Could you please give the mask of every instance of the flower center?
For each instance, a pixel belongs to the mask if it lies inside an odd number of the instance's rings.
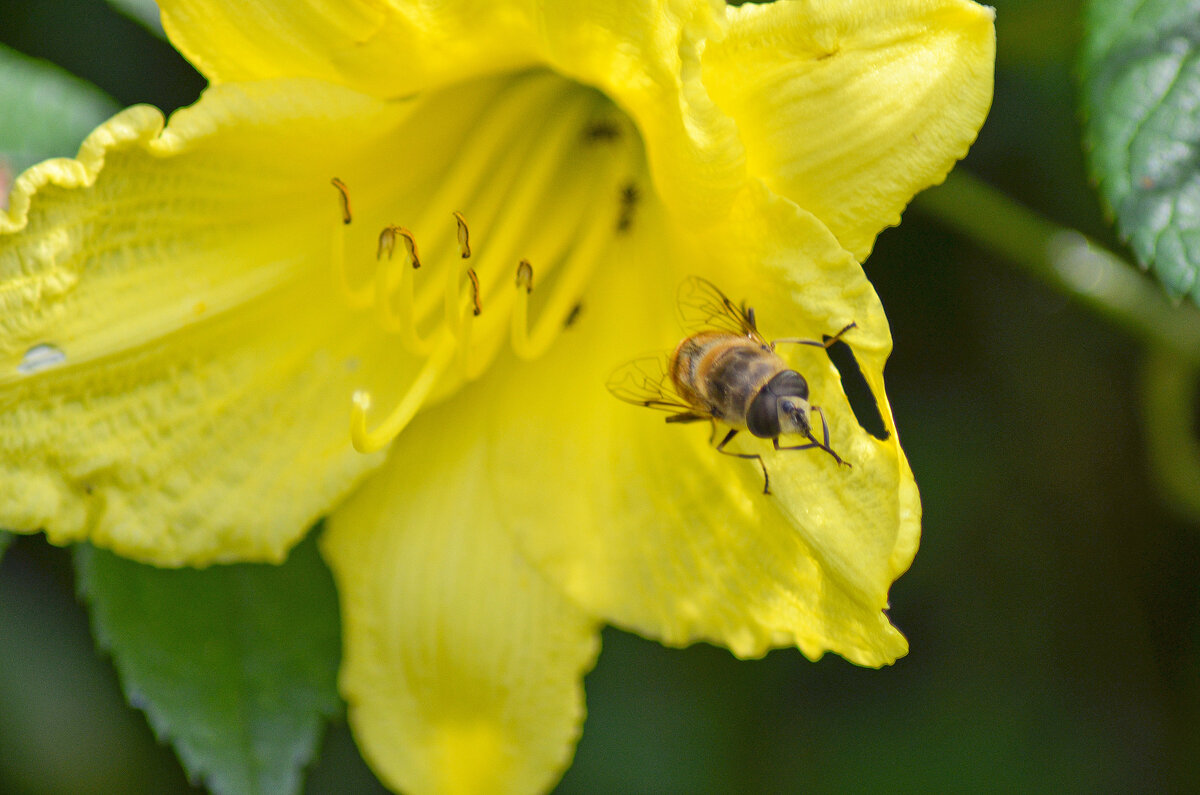
[[[475,115],[457,144],[430,137],[429,130],[463,128],[463,110],[456,112],[445,91],[416,101],[398,136],[415,171],[427,173],[427,184],[392,188],[399,196],[380,196],[376,189],[359,196],[350,180],[332,179],[334,208],[331,263],[336,286],[348,306],[364,313],[421,363],[404,392],[378,427],[367,428],[374,397],[360,389],[351,400],[351,439],[361,453],[381,449],[399,434],[435,389],[445,390],[481,375],[508,340],[516,356],[530,360],[545,353],[576,312],[582,292],[614,237],[629,231],[637,198],[636,178],[644,169],[634,127],[601,94],[547,73],[531,73],[508,78],[463,90],[475,102]],[[432,146],[426,156],[409,143],[422,140]],[[420,158],[441,163],[441,168],[427,168]]]

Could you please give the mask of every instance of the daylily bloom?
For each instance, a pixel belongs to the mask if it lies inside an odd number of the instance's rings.
[[[341,591],[345,651],[341,683],[359,746],[385,783],[409,791],[531,791],[551,786],[568,762],[583,719],[581,676],[593,665],[603,621],[676,646],[706,640],[746,657],[793,645],[814,659],[831,650],[860,665],[887,665],[908,649],[885,615],[889,585],[910,565],[919,540],[919,496],[885,401],[882,370],[893,343],[881,306],[859,264],[916,191],[940,181],[973,140],[990,106],[994,48],[991,10],[964,0],[810,0],[733,8],[705,0],[489,2],[159,0],[169,39],[211,82],[199,101],[164,123],[158,110],[133,106],[95,130],[74,160],[50,160],[19,176],[0,224],[0,468],[0,524],[65,544],[84,540],[162,566],[282,559],[318,517],[329,516],[322,547]],[[856,321],[847,338],[880,405],[889,436],[878,440],[858,426],[830,361],[817,349],[786,353],[807,379],[847,469],[822,453],[762,450],[774,493],[764,496],[759,466],[713,451],[707,425],[681,427],[611,397],[605,377],[625,360],[676,344],[675,287],[694,273],[753,305],[766,336],[818,338]]]

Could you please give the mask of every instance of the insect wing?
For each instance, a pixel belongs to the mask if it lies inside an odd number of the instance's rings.
[[[675,391],[667,371],[667,357],[663,355],[638,358],[623,365],[613,372],[606,383],[607,388],[615,397],[632,404],[667,411],[684,413],[693,411],[693,407],[687,404]]]
[[[747,336],[766,344],[756,327],[751,310],[736,304],[711,282],[700,277],[693,276],[686,279],[680,286],[678,293],[679,314],[685,328],[692,332],[708,329],[720,329],[741,336]]]

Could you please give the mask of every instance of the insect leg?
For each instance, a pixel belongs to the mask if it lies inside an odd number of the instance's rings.
[[[826,447],[829,445],[829,430],[827,420],[822,409],[818,406],[810,406],[810,412],[815,412],[821,417],[823,430],[823,440]]]
[[[822,341],[797,338],[782,338],[774,340],[770,343],[772,348],[781,343],[798,344],[813,346],[827,349],[840,339],[844,334],[857,326],[856,322],[851,322],[844,327],[834,335],[830,336],[827,340]]]
[[[811,410],[820,415],[822,421],[824,442],[818,441],[810,431],[806,435],[810,442],[806,444],[791,446],[780,446],[777,436],[773,441],[775,450],[801,450],[817,448],[823,450],[832,456],[839,465],[851,466],[829,447],[829,433],[828,424],[824,414],[819,406],[812,406]]]
[[[745,454],[724,450],[725,446],[729,442],[738,434],[739,430],[735,428],[731,430],[715,448],[719,452],[731,456],[746,459],[757,459],[764,474],[764,494],[770,494],[769,487],[769,476],[765,464],[760,454]],[[714,433],[716,427],[714,422]]]
[[[710,415],[693,412],[681,412],[664,418],[667,423],[689,423],[706,419],[711,419]],[[661,401],[644,401],[641,405],[652,408],[661,408],[674,406],[674,404]]]

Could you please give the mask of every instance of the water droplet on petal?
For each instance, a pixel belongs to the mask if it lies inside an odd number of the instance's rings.
[[[41,343],[28,349],[17,367],[18,372],[25,375],[34,374],[58,365],[66,360],[66,353],[53,344]]]

